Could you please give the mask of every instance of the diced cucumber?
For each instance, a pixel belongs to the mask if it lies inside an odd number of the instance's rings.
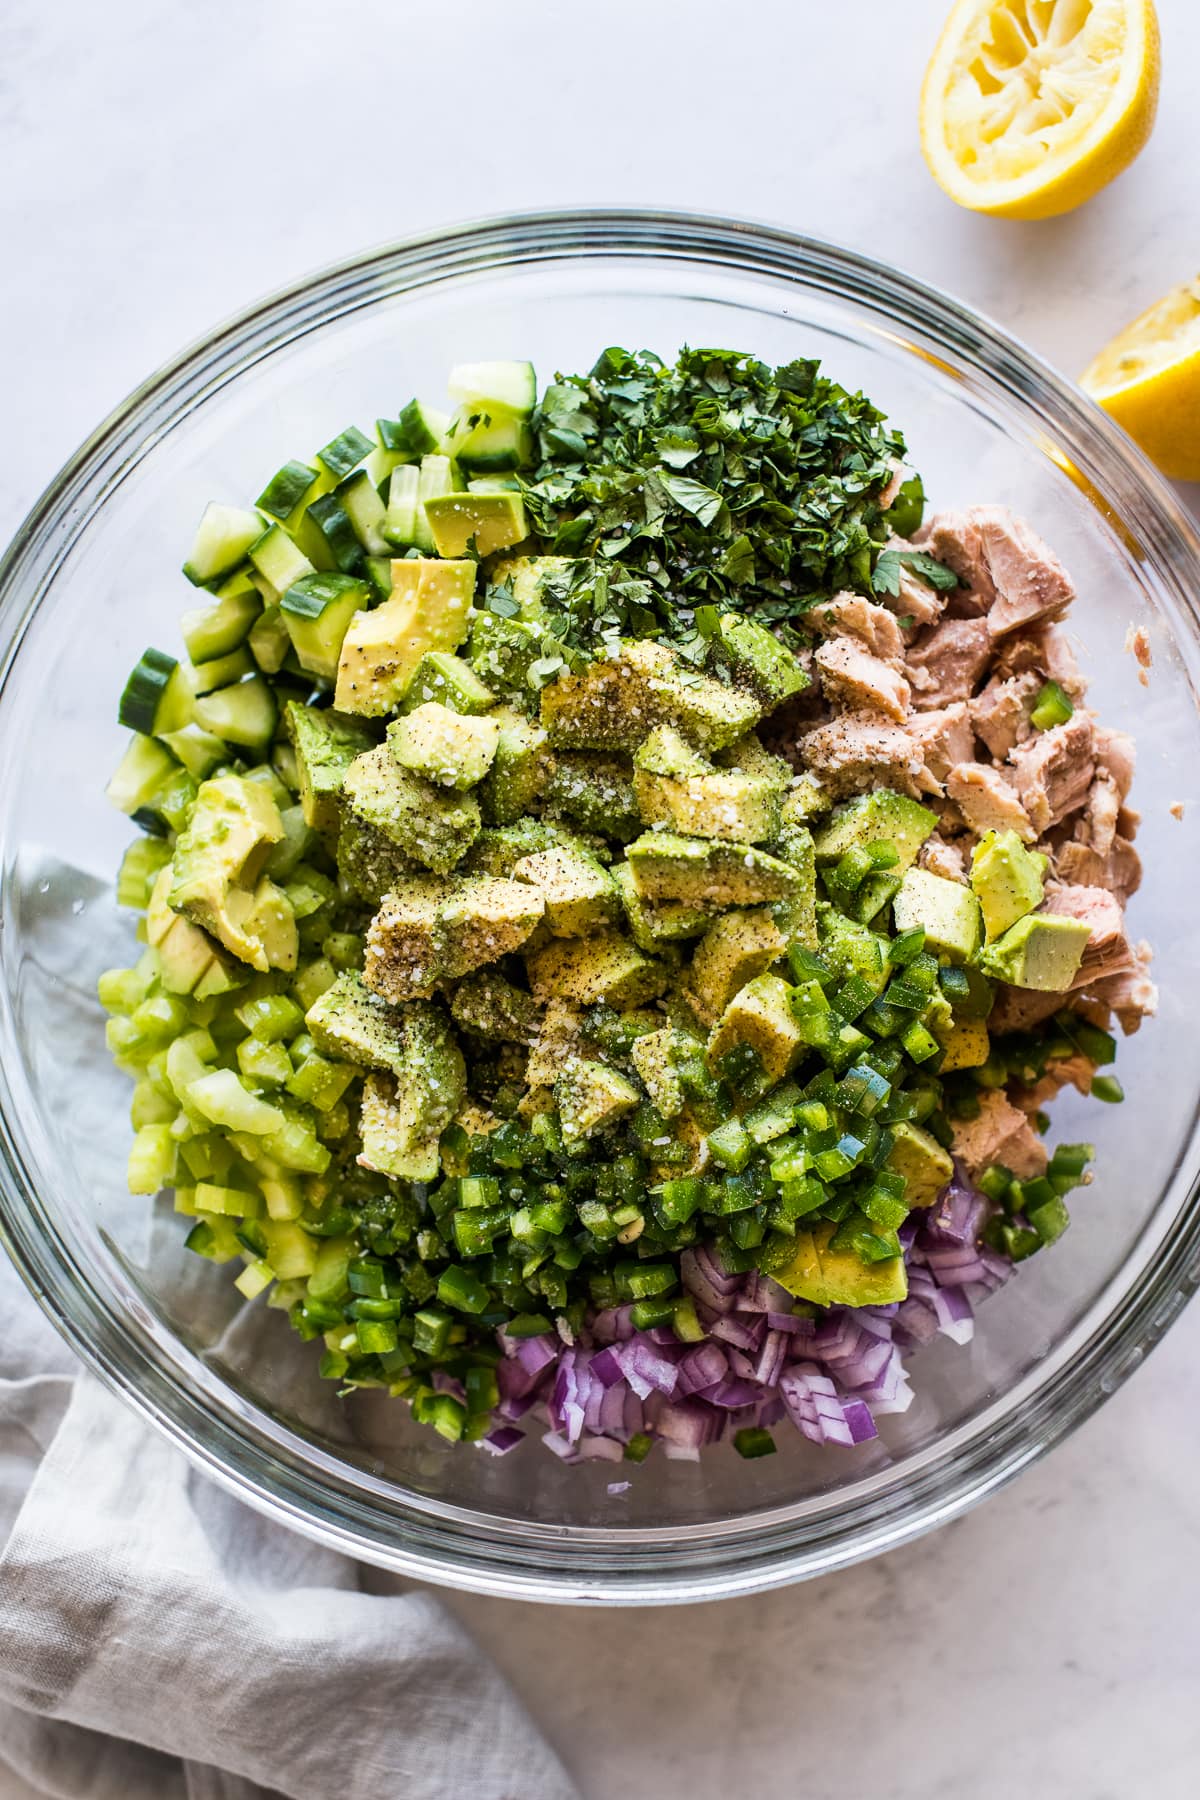
[[[250,546],[248,552],[249,560],[267,583],[270,598],[277,601],[287,589],[304,576],[314,572],[314,567],[281,524],[273,524]]]
[[[382,532],[386,509],[367,470],[359,470],[350,476],[335,492],[362,548],[371,556],[381,556],[387,553],[389,546]]]
[[[417,541],[420,473],[419,468],[412,464],[401,464],[394,469],[390,478],[388,493],[388,502],[382,529],[384,537],[391,546],[402,549],[415,545]]]
[[[352,425],[318,451],[318,460],[340,481],[366,458],[374,447],[370,439]]]
[[[425,552],[433,551],[435,547],[433,536],[425,512],[425,502],[465,490],[465,479],[451,459],[443,454],[431,454],[423,457],[419,471],[418,494],[413,541],[416,547]]]
[[[384,447],[403,456],[407,460],[416,461],[436,449],[444,435],[449,421],[447,414],[413,399],[402,411],[397,421],[377,420],[377,431]]]
[[[310,524],[320,535],[327,555],[335,569],[347,574],[357,573],[363,565],[363,549],[352,522],[341,501],[340,494],[336,491],[320,497],[307,508],[306,517]]]
[[[180,765],[170,751],[150,737],[139,733],[134,735],[106,789],[106,796],[119,811],[131,815],[147,807],[161,787],[179,771]]]
[[[285,522],[305,499],[317,478],[317,471],[308,464],[294,460],[289,462],[274,475],[256,501],[257,508],[279,522]]]
[[[500,473],[517,469],[530,461],[533,448],[532,432],[527,418],[500,408],[461,407],[453,416],[442,447],[455,458],[461,468],[471,473],[488,474]]]
[[[371,606],[372,594],[366,583],[349,575],[333,573],[314,573],[290,588],[281,600],[281,615],[302,667],[309,672],[332,680],[336,677],[343,638],[354,614]]]
[[[502,407],[512,413],[527,416],[533,412],[537,397],[536,373],[531,362],[489,362],[459,365],[451,370],[448,383],[449,396],[458,403],[480,411],[490,403]]]
[[[262,607],[262,598],[248,575],[235,575],[219,589],[213,605],[187,611],[182,618],[182,631],[189,658],[196,665],[233,652],[242,644]]]
[[[279,604],[274,604],[264,610],[253,626],[248,639],[249,647],[259,668],[269,674],[278,673],[291,648],[291,640],[284,622]]]
[[[205,696],[195,703],[196,723],[229,743],[264,751],[273,737],[277,716],[276,701],[271,688],[260,674]]]
[[[382,494],[393,470],[397,465],[410,459],[401,451],[391,447],[385,442],[381,427],[384,422],[377,421],[375,431],[375,444],[362,467],[376,489]]]
[[[223,741],[193,723],[176,732],[162,734],[162,740],[196,780],[201,781],[216,768],[228,761],[228,749]]]
[[[171,859],[171,849],[159,838],[138,838],[129,844],[123,856],[116,883],[116,897],[119,905],[144,910],[148,904],[151,890],[158,875]]]
[[[191,719],[194,694],[189,675],[173,656],[149,647],[130,674],[120,699],[118,710],[118,722],[130,729],[152,735],[182,729]]]
[[[193,669],[194,691],[197,695],[203,695],[223,686],[227,686],[253,671],[254,661],[248,649],[243,645],[230,652],[198,665]]]
[[[196,533],[188,560],[183,566],[183,573],[196,585],[205,585],[231,572],[245,557],[250,547],[262,533],[262,523],[257,513],[211,502],[206,509]]]
[[[384,599],[390,596],[393,585],[391,570],[392,557],[389,550],[388,556],[367,556],[366,561],[366,573],[377,596]]]

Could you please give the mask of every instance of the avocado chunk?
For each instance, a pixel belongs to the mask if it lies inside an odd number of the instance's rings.
[[[595,858],[580,850],[551,848],[523,858],[514,866],[513,875],[517,881],[529,883],[541,892],[545,907],[545,923],[552,936],[564,938],[584,937],[614,922],[620,913],[619,896],[610,875]]]
[[[239,985],[233,974],[236,967],[221,952],[205,931],[171,908],[168,898],[174,876],[169,863],[159,871],[149,897],[146,915],[146,938],[157,957],[159,978],[166,992],[181,995],[193,994],[207,976],[210,991],[217,976],[227,976],[229,988]]]
[[[360,1123],[363,1145],[359,1163],[397,1179],[425,1182],[435,1180],[440,1172],[439,1140],[444,1129],[451,1123],[466,1097],[466,1065],[449,1023],[441,1009],[430,1003],[412,1002],[403,1010],[403,1051],[393,1074],[372,1074],[364,1083]]]
[[[583,1053],[583,1013],[580,1007],[564,999],[552,997],[546,1002],[537,1034],[529,1055],[526,1068],[526,1081],[530,1090],[551,1089],[567,1063]]]
[[[752,979],[736,993],[723,1012],[709,1039],[707,1054],[710,1065],[718,1070],[725,1055],[740,1045],[747,1045],[756,1052],[765,1073],[773,1083],[784,1079],[803,1048],[801,1034],[790,1005],[791,987],[779,977],[764,973]]]
[[[684,1109],[687,1097],[681,1076],[681,1069],[694,1059],[702,1047],[696,1039],[672,1027],[663,1027],[638,1037],[631,1047],[630,1058],[655,1108],[664,1118],[675,1119]]]
[[[656,725],[671,724],[702,749],[711,751],[732,744],[756,723],[763,709],[752,695],[684,666],[669,648],[648,640],[622,640],[615,654],[595,659],[580,674],[561,674],[541,692],[541,721],[554,748],[633,751]]]
[[[818,940],[816,905],[817,896],[815,851],[812,835],[805,827],[795,824],[782,830],[772,847],[773,852],[797,871],[801,882],[787,897],[775,903],[772,910],[776,921],[787,940],[815,950]]]
[[[632,872],[627,863],[619,863],[609,872],[617,890],[631,935],[638,947],[652,954],[664,944],[701,936],[713,922],[709,908],[691,906],[679,901],[652,902],[642,897],[637,891]]]
[[[568,1147],[599,1132],[640,1105],[641,1096],[636,1086],[618,1071],[600,1061],[577,1057],[569,1061],[554,1084],[553,1091],[564,1139]]]
[[[598,752],[558,752],[550,759],[544,795],[545,809],[550,816],[566,819],[581,829],[624,842],[638,834],[642,823],[634,793],[632,765],[626,757]]]
[[[1058,915],[1028,913],[982,951],[977,961],[986,975],[1014,986],[1050,992],[1066,992],[1077,974],[1090,937],[1090,928],[1085,922]]]
[[[385,894],[405,879],[420,872],[418,865],[404,855],[387,836],[346,807],[339,827],[336,855],[339,884],[345,894],[377,907]]]
[[[683,836],[664,831],[651,831],[626,846],[626,856],[637,890],[643,897],[656,902],[670,900],[713,909],[735,906],[750,906],[787,898],[804,888],[803,873],[776,857],[752,845]]]
[[[911,1207],[926,1207],[932,1204],[953,1176],[953,1164],[949,1155],[926,1130],[909,1122],[899,1122],[890,1128],[894,1140],[885,1165],[888,1170],[903,1177],[907,1183],[904,1198]]]
[[[914,866],[907,871],[894,900],[894,922],[898,933],[922,926],[926,935],[926,949],[937,955],[945,955],[952,963],[962,963],[974,957],[983,943],[982,917],[978,900],[970,888]]]
[[[370,731],[359,720],[344,716],[331,709],[318,709],[293,700],[284,707],[284,725],[295,754],[300,800],[306,823],[318,833],[330,850],[336,842],[340,813],[340,794],[344,775],[354,758],[374,746]]]
[[[534,710],[538,690],[531,676],[532,667],[547,653],[548,641],[540,626],[517,618],[501,616],[489,610],[477,613],[472,621],[468,650],[468,661],[473,670],[490,688],[510,697],[527,711]]]
[[[452,653],[432,651],[422,657],[399,709],[406,713],[427,702],[437,702],[460,714],[474,716],[488,712],[496,703],[496,697],[464,659]]]
[[[298,953],[298,935],[292,910],[281,890],[260,872],[273,846],[285,835],[277,806],[265,784],[230,775],[208,779],[200,787],[185,830],[180,834],[174,852],[168,905],[214,936],[233,956],[264,973],[270,968],[295,969]]]
[[[368,990],[358,973],[344,971],[310,1008],[306,1016],[306,1028],[321,1052],[335,1059],[377,1069],[394,1070],[401,1066],[404,1046],[404,1014]]]
[[[766,628],[735,612],[720,616],[716,633],[710,641],[710,654],[729,669],[736,682],[748,688],[769,712],[784,700],[810,686],[809,677],[794,655]]]
[[[883,842],[893,844],[900,858],[894,872],[902,874],[912,866],[920,849],[937,825],[937,815],[907,796],[888,789],[878,789],[840,806],[813,836],[818,863],[833,863],[849,850]]]
[[[520,947],[541,921],[542,897],[522,883],[479,874],[449,881],[421,877],[403,882],[385,896],[367,931],[363,979],[370,990],[397,1004],[412,998],[427,997],[438,980],[460,977]]]
[[[838,1227],[834,1223],[824,1220],[810,1229],[798,1227],[794,1239],[785,1240],[764,1265],[768,1273],[792,1294],[820,1307],[886,1305],[907,1298],[906,1269],[902,1255],[867,1264],[853,1250],[833,1251],[829,1245]]]
[[[341,643],[334,702],[341,712],[376,716],[394,709],[405,696],[425,654],[431,651],[453,652],[466,637],[477,566],[472,561],[442,561],[425,558],[403,558],[391,561],[392,591],[387,601],[372,610],[357,612],[351,620]]]
[[[506,826],[521,820],[541,797],[547,781],[546,733],[538,725],[509,707],[502,707],[492,716],[498,727],[496,746],[490,767],[482,781],[479,797],[484,817],[490,825]]]
[[[507,558],[493,565],[489,585],[493,588],[504,588],[510,593],[519,610],[519,618],[526,620],[537,620],[546,614],[546,590],[563,581],[575,560],[565,556],[551,556]]]
[[[346,805],[354,815],[383,834],[403,854],[437,873],[446,873],[462,860],[480,830],[481,820],[478,802],[472,795],[443,790],[399,767],[386,744],[357,757],[345,774],[343,788]]]
[[[781,820],[784,831],[796,825],[811,826],[814,820],[829,812],[832,806],[832,799],[812,773],[804,773],[794,778],[791,786],[783,801],[781,811]]]
[[[450,1010],[455,1022],[467,1033],[486,1040],[532,1045],[537,1038],[542,1018],[542,1009],[530,994],[512,984],[495,969],[485,968],[469,975],[458,983],[450,997]]]
[[[953,1019],[947,1031],[935,1031],[943,1045],[943,1056],[938,1071],[940,1076],[962,1069],[980,1067],[987,1061],[990,1051],[990,1039],[986,1023],[982,1018],[963,1017]]]
[[[768,909],[761,908],[732,912],[711,923],[696,950],[687,980],[687,993],[699,1018],[707,1025],[713,1025],[743,986],[764,973],[785,953],[786,940]]]
[[[1020,919],[1040,905],[1044,894],[1043,876],[1047,859],[1040,853],[1028,851],[1014,830],[987,831],[973,850],[969,882],[980,903],[988,943],[999,937]]]
[[[464,557],[472,547],[480,559],[518,543],[529,534],[523,499],[518,490],[497,492],[466,491],[433,497],[424,502],[425,515],[438,555],[444,558]]]
[[[583,940],[556,940],[525,955],[531,990],[539,1000],[564,999],[581,1006],[604,1003],[620,1009],[639,1006],[659,997],[668,985],[669,972],[663,964],[645,955],[617,930],[609,928]]]
[[[387,744],[397,765],[442,787],[463,791],[478,784],[492,764],[500,734],[500,725],[491,717],[460,715],[438,702],[425,702],[387,727]]]
[[[634,754],[633,792],[643,824],[663,826],[687,835],[756,844],[775,837],[779,829],[783,783],[739,769],[719,769],[695,752],[671,726],[657,727]]]

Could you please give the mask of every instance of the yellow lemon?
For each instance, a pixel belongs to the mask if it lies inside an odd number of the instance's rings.
[[[1064,213],[1084,203],[1127,167],[1144,145],[1154,124],[1159,84],[1159,34],[1153,0],[957,0],[925,75],[920,104],[921,147],[932,174],[951,198],[969,209],[1028,221]]]
[[[1177,479],[1200,481],[1200,281],[1199,277],[1172,290],[1115,337],[1085,370],[1080,382],[1166,474]]]

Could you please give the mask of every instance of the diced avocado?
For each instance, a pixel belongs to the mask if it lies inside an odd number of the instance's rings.
[[[490,825],[504,826],[512,824],[524,817],[542,793],[547,779],[546,734],[539,726],[507,706],[491,715],[499,727],[496,747],[491,766],[482,782],[479,797],[484,817]]]
[[[681,1078],[681,1067],[696,1055],[698,1041],[671,1027],[663,1027],[638,1037],[631,1047],[630,1058],[656,1110],[668,1119],[678,1117],[686,1103],[686,1095]]]
[[[604,1002],[619,1009],[648,1003],[663,993],[670,979],[667,967],[644,954],[616,929],[608,929],[582,940],[556,940],[526,955],[526,964],[533,994],[540,999],[562,998],[584,1006]]]
[[[631,935],[639,948],[653,954],[663,943],[676,942],[701,935],[712,923],[711,910],[675,901],[651,902],[638,893],[629,864],[619,863],[609,871],[617,889]]]
[[[545,923],[552,936],[565,938],[584,937],[612,923],[619,917],[620,905],[617,890],[609,874],[596,859],[581,851],[553,848],[527,856],[516,864],[512,874],[516,880],[530,883],[541,892],[545,905]]]
[[[779,790],[781,797],[787,794],[793,783],[794,775],[790,765],[782,758],[766,750],[754,731],[744,735],[727,748],[714,753],[713,760],[718,767],[738,770],[766,781]]]
[[[331,850],[336,842],[340,811],[339,798],[345,773],[353,759],[373,746],[372,734],[360,721],[342,715],[331,709],[318,709],[293,700],[284,707],[284,725],[295,752],[300,798],[306,823],[316,831]]]
[[[497,877],[478,875],[443,881],[420,878],[403,882],[385,896],[367,931],[363,980],[370,989],[394,1003],[428,995],[437,980],[460,977],[520,947],[541,921],[542,896],[523,884]]]
[[[884,1305],[904,1300],[907,1296],[906,1268],[902,1255],[867,1264],[854,1251],[833,1251],[829,1243],[838,1228],[833,1222],[824,1221],[809,1229],[798,1227],[794,1239],[785,1240],[766,1265],[771,1276],[796,1297],[822,1307]]]
[[[360,1124],[363,1140],[362,1164],[398,1179],[429,1182],[440,1174],[439,1139],[466,1099],[466,1065],[449,1023],[441,1009],[432,1003],[415,1001],[404,1008],[402,1055],[393,1075],[372,1075],[364,1084]]]
[[[796,825],[811,825],[814,820],[831,810],[832,802],[830,796],[813,775],[806,773],[795,778],[783,801],[781,809],[781,820],[784,831]]]
[[[371,992],[356,972],[342,972],[307,1012],[305,1024],[319,1051],[335,1059],[378,1069],[395,1070],[401,1066],[404,1046],[404,1015]]]
[[[800,870],[752,845],[695,838],[662,831],[647,832],[626,847],[626,856],[639,894],[653,901],[675,900],[712,909],[782,900],[802,890],[804,883]]]
[[[343,792],[348,809],[384,834],[402,853],[438,873],[446,873],[462,860],[480,830],[481,820],[478,802],[472,795],[443,790],[397,766],[388,745],[382,745],[355,759],[344,776]]]
[[[728,668],[736,681],[750,689],[769,712],[787,698],[804,690],[810,685],[809,677],[794,655],[766,628],[736,613],[721,615],[716,633],[710,641],[710,653]]]
[[[392,723],[387,729],[387,744],[397,765],[440,786],[462,791],[475,786],[489,770],[496,752],[501,727],[493,717],[461,715],[438,702],[426,702]]]
[[[983,940],[982,918],[978,900],[969,887],[914,866],[907,871],[894,900],[894,919],[897,933],[921,926],[926,933],[926,949],[955,963],[965,962],[975,956]]]
[[[535,706],[537,689],[531,678],[531,669],[546,653],[547,641],[540,627],[517,618],[503,617],[488,610],[476,614],[472,622],[468,650],[468,661],[479,677],[494,689],[517,700],[528,710]]]
[[[545,1005],[539,1029],[527,1060],[526,1081],[531,1090],[552,1088],[562,1070],[570,1060],[581,1054],[583,1013],[580,1007],[562,998],[550,998]]]
[[[711,923],[696,949],[687,981],[687,993],[698,1015],[706,1025],[713,1025],[744,986],[769,969],[784,953],[787,941],[767,908],[731,912]]]
[[[798,872],[801,881],[786,898],[774,903],[773,916],[787,940],[814,950],[817,946],[818,936],[816,918],[816,872],[815,851],[811,833],[802,825],[794,824],[782,830],[772,847],[774,853]]]
[[[520,492],[487,493],[472,491],[466,493],[446,494],[424,501],[426,519],[439,557],[456,558],[465,556],[470,548],[481,558],[520,542],[529,533],[524,504]]]
[[[937,815],[907,796],[888,789],[876,789],[841,806],[813,835],[818,863],[834,863],[849,850],[881,842],[893,844],[899,856],[895,871],[902,874],[913,864],[921,847],[937,825]]]
[[[942,1075],[962,1069],[980,1067],[987,1061],[990,1051],[990,1039],[985,1021],[981,1018],[962,1017],[953,1019],[948,1030],[936,1032],[945,1049],[938,1073]]]
[[[496,703],[496,697],[464,659],[451,653],[432,651],[422,657],[406,694],[400,704],[400,710],[406,713],[426,702],[437,701],[459,714],[475,716],[489,711]]]
[[[668,647],[646,640],[622,640],[616,655],[596,659],[580,674],[561,674],[541,691],[541,720],[554,747],[574,749],[634,750],[657,724],[672,724],[702,749],[715,750],[733,743],[756,723],[763,710],[752,695],[685,667]]]
[[[519,610],[519,618],[526,620],[537,620],[545,615],[545,588],[573,566],[573,558],[552,555],[548,556],[508,558],[492,566],[489,585],[494,588],[503,587],[509,591]]]
[[[772,1082],[783,1080],[802,1050],[802,1038],[790,1005],[791,986],[777,976],[763,973],[741,987],[723,1011],[709,1039],[707,1053],[710,1064],[718,1069],[724,1056],[741,1044],[749,1045],[757,1054],[765,1072]]]
[[[919,1126],[908,1122],[900,1122],[890,1127],[894,1142],[885,1164],[888,1170],[903,1177],[907,1183],[904,1198],[910,1207],[925,1207],[932,1204],[953,1176],[953,1164],[949,1155],[928,1132]]]
[[[389,599],[373,610],[356,613],[342,640],[334,702],[341,712],[376,715],[392,710],[404,698],[424,656],[431,651],[452,652],[465,640],[475,581],[475,564],[470,561],[442,561],[425,558],[403,558],[392,562],[393,591]]]
[[[555,1082],[553,1091],[564,1139],[568,1146],[600,1131],[640,1105],[641,1096],[636,1086],[618,1071],[599,1061],[578,1057],[570,1060]]]
[[[598,752],[559,752],[547,760],[549,764],[543,801],[549,815],[566,818],[582,829],[625,842],[640,832],[641,820],[634,794],[632,766],[626,757]]]
[[[272,846],[285,835],[277,806],[264,784],[231,775],[213,778],[201,784],[185,830],[180,834],[174,853],[169,905],[217,938],[236,958],[265,973],[270,967],[295,968],[299,941],[290,907],[278,889],[260,873]]]
[[[552,848],[567,845],[579,848],[579,841],[559,829],[532,818],[523,818],[508,826],[483,828],[467,856],[463,866],[464,872],[510,877],[517,863],[524,857]]]
[[[654,730],[634,754],[633,791],[643,824],[660,825],[688,835],[754,844],[773,838],[778,832],[782,788],[778,782],[737,769],[719,769],[695,752],[671,726],[661,726]]]
[[[1028,913],[979,954],[978,963],[984,974],[1015,986],[1050,992],[1064,992],[1069,989],[1078,971],[1090,937],[1090,928],[1085,922],[1059,915]]]
[[[530,994],[512,984],[495,969],[482,969],[466,977],[457,984],[450,998],[450,1009],[455,1022],[465,1031],[482,1039],[530,1045],[537,1039],[543,1011]]]
[[[999,937],[1021,918],[1041,904],[1044,893],[1043,875],[1047,861],[1040,853],[1028,851],[1014,830],[987,831],[973,850],[969,882],[980,903],[988,943]]]
[[[184,995],[193,993],[201,981],[216,969],[232,972],[230,965],[206,932],[170,906],[168,898],[173,880],[172,868],[169,863],[158,872],[149,896],[146,917],[146,938],[157,957],[159,979],[167,993]]]
[[[399,849],[385,834],[346,807],[339,826],[335,858],[340,886],[344,892],[365,902],[373,907],[378,906],[384,895],[401,881],[419,872],[418,866]]]

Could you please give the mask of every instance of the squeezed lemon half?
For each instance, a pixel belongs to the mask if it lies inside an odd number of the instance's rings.
[[[950,197],[963,206],[990,214],[1028,220],[1059,215],[1084,203],[1129,165],[1147,140],[1154,122],[1159,88],[1159,34],[1153,0],[957,0],[926,72],[920,103],[921,146],[932,174]]]
[[[1173,289],[1115,337],[1085,370],[1080,383],[1140,445],[1164,473],[1177,479],[1200,481],[1200,277]]]

